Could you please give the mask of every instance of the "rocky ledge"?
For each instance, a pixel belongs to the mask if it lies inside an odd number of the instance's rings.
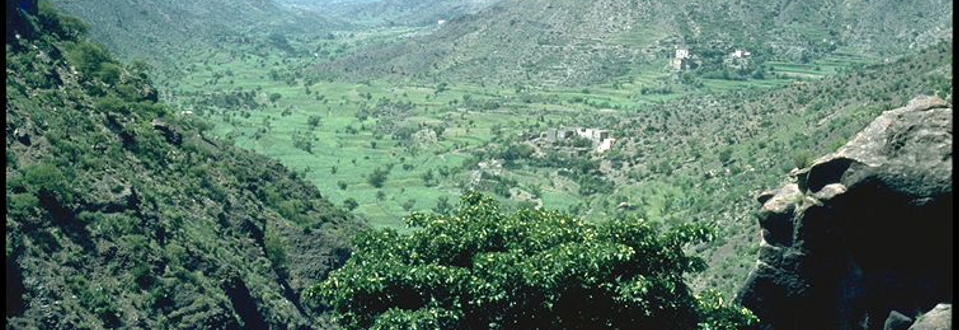
[[[885,112],[838,151],[818,159],[809,167],[792,171],[788,183],[780,188],[760,195],[761,250],[757,266],[740,292],[738,300],[761,318],[763,330],[821,329],[951,329],[952,273],[952,106],[939,98],[922,96],[911,101],[905,107]]]

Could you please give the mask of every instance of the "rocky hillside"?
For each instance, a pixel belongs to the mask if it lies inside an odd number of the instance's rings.
[[[814,156],[835,151],[883,111],[900,106],[919,94],[938,95],[948,101],[952,99],[952,44],[943,43],[901,60],[848,72],[812,83],[803,82],[772,90],[740,90],[712,95],[686,97],[645,109],[625,119],[614,117],[602,121],[585,116],[576,119],[589,127],[612,127],[614,136],[623,137],[610,152],[604,155],[602,169],[618,188],[613,196],[601,199],[590,207],[600,207],[603,200],[625,200],[650,215],[659,213],[665,222],[717,221],[724,232],[716,246],[702,250],[711,264],[696,288],[719,288],[731,295],[744,280],[755,260],[757,250],[753,198],[762,189],[773,186],[794,167],[805,167]]]
[[[885,112],[842,148],[816,160],[811,166],[792,172],[788,183],[778,189],[761,194],[758,199],[763,205],[758,219],[762,228],[759,262],[741,294],[740,300],[763,320],[763,329],[907,329],[917,316],[934,308],[937,315],[952,302],[953,276],[952,106],[939,98],[920,97],[901,108]],[[940,316],[922,317],[911,329],[951,329],[951,321]]]
[[[361,222],[330,204],[316,188],[275,162],[208,137],[208,125],[187,115],[173,113],[158,100],[158,93],[140,66],[118,62],[100,45],[90,42],[83,34],[84,24],[34,0],[7,2],[7,27],[18,27],[19,34],[7,39],[6,96],[6,311],[7,329],[310,329],[321,325],[314,308],[301,302],[300,291],[345,261],[349,254],[348,235],[363,226]]]
[[[318,66],[321,75],[364,79],[383,76],[421,81],[481,81],[510,85],[518,82],[537,85],[583,85],[602,82],[645,64],[664,65],[677,47],[689,47],[695,52],[725,54],[735,49],[745,49],[765,58],[807,60],[839,50],[856,53],[891,56],[934,43],[952,34],[951,15],[952,2],[943,0],[879,1],[798,1],[784,0],[757,2],[725,1],[688,1],[610,0],[590,1],[504,0],[478,14],[452,20],[432,34],[385,46],[379,45],[341,60]]]
[[[398,25],[405,25],[418,26],[436,24],[441,20],[448,21],[462,16],[476,13],[490,6],[500,0],[381,0],[353,7],[344,13],[346,17],[357,20],[370,22],[376,24],[389,26]]]
[[[363,26],[420,26],[436,24],[441,20],[449,20],[462,16],[475,13],[501,0],[357,0],[353,1],[345,0],[276,0],[296,8],[302,8],[345,19],[351,23]]]

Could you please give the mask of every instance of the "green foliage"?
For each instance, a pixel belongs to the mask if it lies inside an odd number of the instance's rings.
[[[312,131],[322,124],[322,118],[316,115],[312,115],[308,117],[308,121],[307,123],[309,127],[310,127]]]
[[[346,199],[343,203],[343,207],[350,211],[352,211],[359,207],[359,204],[356,199],[355,199],[351,197]]]
[[[407,218],[407,224],[415,230],[409,234],[401,234],[391,229],[364,232],[355,238],[356,251],[345,267],[333,273],[327,280],[308,290],[307,296],[328,302],[335,312],[336,321],[348,329],[412,329],[418,327],[456,329],[637,329],[743,329],[757,321],[748,310],[725,305],[720,301],[694,297],[683,280],[684,275],[704,270],[705,264],[700,258],[686,254],[683,247],[712,240],[712,229],[706,225],[687,224],[663,232],[644,220],[633,219],[610,221],[594,224],[559,213],[526,209],[505,215],[493,199],[473,192],[463,197],[458,210],[452,216],[413,214]]]
[[[288,258],[281,236],[274,230],[267,230],[265,236],[264,247],[268,258],[280,272],[285,274],[288,270],[289,256]]]
[[[795,166],[795,168],[802,169],[812,165],[812,160],[813,162],[814,158],[813,154],[807,150],[803,150],[797,152],[792,155],[793,166]]]
[[[296,148],[312,154],[313,152],[313,141],[314,139],[312,135],[309,131],[294,131],[291,137],[293,146]]]
[[[81,20],[75,17],[63,14],[54,8],[50,2],[46,0],[41,0],[38,4],[38,11],[37,18],[41,31],[51,34],[61,39],[69,40],[76,39],[85,34],[89,31],[90,26]]]
[[[382,188],[385,183],[387,179],[389,174],[389,170],[378,167],[373,170],[373,172],[367,176],[367,182],[372,186],[376,188]]]
[[[76,67],[78,71],[84,74],[87,79],[94,77],[101,77],[112,78],[112,74],[118,74],[118,69],[113,61],[112,57],[106,49],[101,45],[86,40],[82,40],[74,44],[67,49],[66,57],[71,64]]]
[[[417,201],[416,200],[411,198],[402,204],[403,209],[406,211],[411,211],[415,206]]]
[[[720,162],[724,164],[724,165],[729,163],[732,159],[732,155],[733,149],[728,147],[721,150],[719,154],[719,158]]]
[[[511,144],[502,152],[501,157],[504,161],[506,166],[511,166],[516,163],[522,160],[528,159],[534,154],[534,150],[532,146],[525,144]]]
[[[115,298],[114,300],[100,284],[93,287],[89,287],[85,288],[79,298],[82,305],[100,318],[106,327],[111,328],[116,327],[119,323],[120,310],[116,305]]]
[[[440,196],[437,201],[436,205],[434,206],[433,211],[434,212],[441,215],[447,215],[451,213],[454,207],[449,203],[449,198],[446,196]]]
[[[270,102],[273,103],[275,103],[282,98],[282,94],[276,93],[271,93],[268,97]]]
[[[34,193],[19,193],[18,194],[8,195],[7,202],[7,209],[10,216],[17,218],[22,218],[31,214],[35,208],[39,206],[39,200]]]
[[[313,276],[325,276],[350,250],[346,239],[359,223],[325,199],[315,187],[278,163],[204,134],[211,126],[198,116],[168,116],[143,64],[120,65],[104,48],[79,35],[78,21],[64,18],[44,1],[34,23],[47,25],[19,39],[20,48],[8,47],[7,92],[7,190],[8,268],[42,270],[25,272],[17,286],[31,293],[17,299],[47,300],[51,303],[26,303],[20,312],[7,313],[8,326],[17,329],[206,329],[241,328],[225,280],[240,279],[253,295],[251,303],[264,315],[270,315],[269,328],[301,328],[313,322],[312,317],[290,307],[291,294],[303,290]],[[334,252],[326,256],[311,256],[309,262],[292,263],[286,260],[317,247]],[[271,262],[263,262],[264,252]]]
[[[55,165],[48,163],[44,163],[30,166],[24,168],[23,188],[39,197],[44,196],[55,197],[59,202],[64,204],[72,202],[75,194],[72,190],[63,172]],[[27,201],[22,201],[24,205],[28,205]]]

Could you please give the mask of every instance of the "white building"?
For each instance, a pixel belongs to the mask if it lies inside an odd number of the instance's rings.
[[[616,141],[616,139],[612,138],[606,138],[597,146],[596,151],[598,153],[603,153],[611,149]]]
[[[609,136],[609,132],[605,130],[593,129],[585,128],[581,128],[575,131],[579,136],[594,141],[594,143],[600,143],[603,139],[607,139]]]
[[[734,58],[740,58],[738,59],[745,58],[751,56],[751,54],[750,52],[739,49],[738,49],[732,53],[731,56]]]
[[[670,64],[673,69],[679,71],[692,68],[696,65],[692,60],[692,55],[688,49],[681,48],[676,50],[674,58]]]

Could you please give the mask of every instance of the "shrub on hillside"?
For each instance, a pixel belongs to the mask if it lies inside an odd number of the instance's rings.
[[[324,299],[332,307],[336,321],[347,329],[640,329],[742,329],[758,322],[750,311],[723,304],[714,294],[695,296],[683,281],[685,274],[703,270],[706,264],[697,257],[687,255],[683,249],[685,245],[712,239],[712,229],[701,225],[685,225],[663,232],[644,220],[618,220],[595,224],[560,213],[525,209],[512,214],[504,214],[492,198],[472,193],[463,197],[458,210],[452,216],[413,214],[406,219],[413,233],[403,235],[392,229],[365,232],[356,237],[354,254],[345,267],[334,273],[325,281],[307,291],[307,297]]]
[[[387,180],[389,174],[389,170],[385,170],[381,168],[377,167],[367,178],[368,183],[372,186],[376,188],[382,188]]]

